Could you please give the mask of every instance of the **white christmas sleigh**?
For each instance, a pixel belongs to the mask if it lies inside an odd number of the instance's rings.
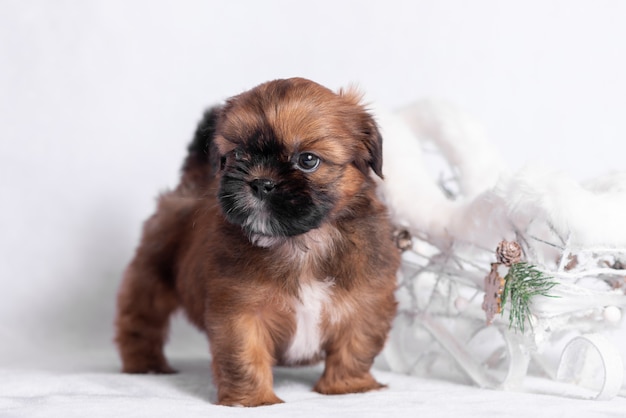
[[[505,170],[505,162],[485,140],[479,127],[471,118],[445,103],[421,102],[394,114],[375,109],[384,135],[385,179],[381,184],[381,192],[388,203],[395,223],[410,232],[414,242],[405,253],[398,294],[400,309],[384,358],[393,371],[443,377],[464,377],[484,388],[520,388],[528,374],[551,378],[552,383],[543,389],[549,392],[596,399],[609,399],[617,395],[623,383],[623,366],[619,351],[606,335],[607,330],[617,328],[621,321],[621,310],[626,304],[626,223],[622,208],[626,207],[626,174],[615,174],[581,185],[564,176],[544,169],[527,168],[515,174]],[[501,242],[505,245],[520,246],[520,258],[512,260],[497,258],[496,249]],[[444,173],[438,178],[432,176],[433,171]]]

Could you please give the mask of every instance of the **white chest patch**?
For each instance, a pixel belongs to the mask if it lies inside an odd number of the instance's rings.
[[[333,283],[330,281],[316,281],[302,285],[300,293],[300,299],[295,300],[294,304],[296,320],[296,331],[293,337],[290,345],[285,354],[286,360],[290,362],[304,361],[313,357],[320,351],[322,335],[320,325],[322,314],[326,309],[331,297]]]

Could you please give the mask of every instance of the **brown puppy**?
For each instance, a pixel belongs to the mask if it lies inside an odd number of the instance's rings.
[[[378,200],[370,170],[382,176],[381,136],[373,119],[359,103],[359,96],[350,91],[337,94],[304,78],[271,81],[237,96],[206,113],[192,141],[178,188],[161,196],[156,213],[145,223],[142,240],[125,274],[118,298],[117,341],[125,373],[172,373],[163,353],[169,315],[181,305],[192,322],[208,334],[219,404],[253,406],[282,402],[273,392],[272,365],[300,365],[325,360],[325,369],[314,390],[326,394],[361,392],[382,387],[370,374],[371,363],[383,347],[396,309],[394,294],[399,254],[392,241],[392,232],[384,205]]]

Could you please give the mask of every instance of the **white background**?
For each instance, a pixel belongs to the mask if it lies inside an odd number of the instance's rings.
[[[157,193],[175,185],[185,148],[204,108],[271,78],[304,76],[334,89],[356,82],[371,98],[392,109],[426,97],[443,99],[461,106],[482,122],[491,141],[514,170],[530,161],[563,170],[578,181],[622,168],[626,153],[626,1],[461,1],[243,1],[33,1],[1,0],[0,5],[0,278],[1,290],[0,317],[1,363],[35,362],[30,353],[45,345],[47,354],[57,355],[68,347],[112,351],[112,322],[115,294],[122,271],[137,243],[141,222],[151,213]]]

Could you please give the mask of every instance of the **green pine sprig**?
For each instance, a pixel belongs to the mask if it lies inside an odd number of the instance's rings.
[[[552,297],[548,292],[558,283],[550,277],[541,272],[531,265],[525,262],[520,262],[511,265],[505,278],[505,284],[502,296],[501,305],[503,310],[507,301],[510,301],[509,318],[509,328],[514,326],[524,334],[525,329],[525,325],[531,313],[530,308],[530,303],[533,297],[538,295]],[[528,322],[532,330],[532,323]]]

